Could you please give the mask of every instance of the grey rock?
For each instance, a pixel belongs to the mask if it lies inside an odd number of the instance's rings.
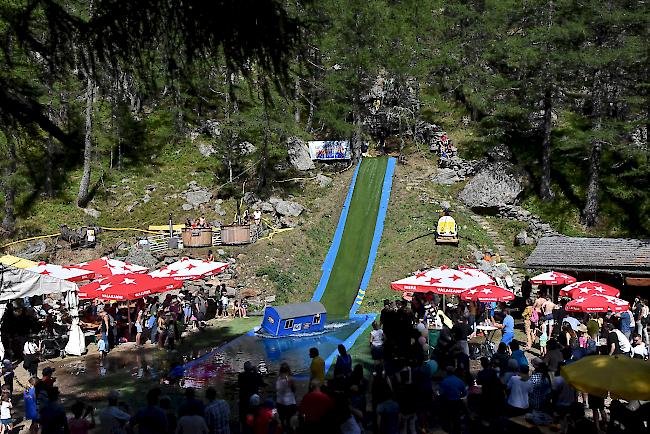
[[[145,194],[142,199],[143,203],[147,203],[151,200],[151,196],[149,194]]]
[[[322,189],[332,184],[333,180],[325,175],[319,174],[316,177],[316,181]]]
[[[218,137],[221,135],[220,124],[217,120],[206,120],[204,126],[204,131],[208,134],[213,137]]]
[[[125,259],[125,261],[138,265],[149,268],[150,270],[154,270],[159,262],[148,252],[137,246],[135,246],[130,249],[128,254]]]
[[[311,160],[306,142],[299,138],[295,137],[289,137],[286,142],[288,150],[288,159],[291,166],[298,170],[302,171],[311,170],[315,168],[314,162]]]
[[[256,146],[246,140],[238,145],[238,147],[240,151],[243,155],[248,155],[253,154],[257,150]]]
[[[528,234],[525,230],[521,230],[515,237],[514,241],[514,245],[517,246],[529,245],[534,244],[534,240],[528,236]]]
[[[83,208],[83,212],[88,215],[96,219],[100,217],[101,213],[97,210],[92,208]]]
[[[439,168],[436,174],[432,177],[432,181],[437,184],[444,185],[451,185],[458,182],[464,180],[464,175],[462,178],[453,168]]]
[[[490,161],[494,162],[505,161],[503,162],[511,161],[513,157],[512,152],[509,147],[504,144],[500,144],[493,147],[487,151],[487,156]]]
[[[190,204],[186,203],[182,205],[183,212],[184,211],[189,211],[193,209],[194,207]]]
[[[459,195],[459,199],[465,204],[477,212],[497,213],[501,206],[515,203],[518,197],[523,191],[527,181],[525,173],[510,163],[500,162],[491,164],[485,167],[473,178],[466,185]]]
[[[226,252],[222,249],[217,249],[217,251],[216,251],[219,256],[225,256],[226,254]]]
[[[223,204],[224,200],[223,202],[223,199],[217,199],[216,198],[215,203],[219,205]]]
[[[298,203],[289,201],[281,200],[275,204],[275,211],[281,216],[296,217],[300,215],[303,211],[304,207]]]
[[[244,203],[245,203],[250,206],[259,201],[260,200],[258,196],[254,193],[249,191],[244,194],[243,199]]]
[[[147,185],[145,188],[145,190],[151,192],[156,190],[156,186],[154,185]]]
[[[17,253],[17,256],[28,259],[33,259],[42,254],[45,253],[47,247],[44,241],[40,240],[30,243],[28,243],[26,247],[22,250]]]
[[[212,193],[206,190],[192,190],[194,191],[189,191],[184,194],[186,202],[191,205],[195,208],[197,208],[201,205],[209,202],[212,197]]]
[[[205,157],[208,157],[217,153],[215,149],[211,144],[203,142],[198,143],[198,150],[201,155]]]
[[[442,201],[441,200],[440,205],[443,210],[451,210],[451,205],[449,201]]]
[[[267,201],[274,206],[278,203],[282,201],[282,199],[276,197],[272,197]]]
[[[283,228],[293,228],[297,226],[297,222],[290,217],[284,216],[283,216],[279,218],[280,222],[280,223]]]
[[[274,207],[271,203],[267,202],[260,201],[252,205],[253,210],[260,210],[263,212],[273,212],[275,211]]]
[[[218,215],[223,216],[226,214],[226,210],[225,212],[221,207],[221,204],[219,203],[215,203],[214,210]]]
[[[133,209],[140,203],[137,201],[135,201],[125,207],[125,210],[130,213],[134,210]]]

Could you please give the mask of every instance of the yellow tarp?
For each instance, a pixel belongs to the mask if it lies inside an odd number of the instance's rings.
[[[628,400],[650,400],[650,363],[641,359],[633,359],[628,356],[620,355],[618,356],[586,356],[561,368],[561,374],[567,382],[578,390],[606,398],[608,391],[614,399],[620,398]]]
[[[11,266],[16,268],[25,269],[33,267],[39,264],[38,263],[30,260],[18,257],[11,255],[5,255],[0,257],[0,264]]]
[[[169,229],[169,225],[150,225],[148,228],[149,231],[168,231]],[[180,231],[186,226],[183,224],[176,224],[174,225],[173,226],[173,230],[176,231]]]
[[[456,222],[452,217],[448,216],[444,216],[439,219],[437,227],[437,233],[443,235],[456,235],[457,231],[456,230]]]

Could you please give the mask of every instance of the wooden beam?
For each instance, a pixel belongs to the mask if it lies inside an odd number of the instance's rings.
[[[625,281],[627,285],[632,286],[645,286],[650,287],[650,277],[626,277]]]

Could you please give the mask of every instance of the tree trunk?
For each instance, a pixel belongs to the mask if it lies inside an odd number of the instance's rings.
[[[294,120],[297,125],[300,124],[301,119],[300,92],[301,92],[300,85],[300,81],[298,76],[296,74],[295,83],[295,90],[294,88],[295,95],[294,99],[295,107],[294,116]]]
[[[15,203],[16,187],[13,179],[17,169],[16,156],[16,151],[15,138],[8,134],[7,135],[7,146],[6,165],[4,170],[2,183],[4,199],[4,208],[5,214],[2,223],[2,227],[9,232],[13,232],[15,228]]]
[[[86,207],[90,199],[89,195],[90,191],[91,166],[92,152],[92,134],[93,112],[94,86],[90,72],[87,76],[85,126],[84,151],[83,174],[81,179],[77,203],[79,207]]]
[[[551,143],[552,121],[552,91],[549,86],[545,91],[543,105],[544,115],[543,130],[542,153],[542,166],[540,192],[540,196],[543,201],[548,201],[554,198],[554,193],[551,186]]]
[[[352,154],[352,164],[356,164],[361,158],[362,154],[362,132],[361,117],[358,109],[358,105],[355,103],[355,111],[353,114],[353,120],[354,126],[351,146]]]
[[[600,140],[596,140],[592,143],[589,167],[589,178],[587,192],[586,203],[582,213],[582,223],[588,227],[592,227],[596,225],[598,221],[599,201],[599,185],[600,163],[600,157],[602,149],[602,144]]]

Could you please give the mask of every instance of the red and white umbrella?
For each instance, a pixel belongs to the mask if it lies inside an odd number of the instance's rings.
[[[549,272],[543,273],[532,278],[531,279],[531,283],[537,285],[548,285],[553,286],[570,284],[575,282],[578,280],[574,277],[560,272],[551,271]]]
[[[461,300],[484,302],[504,302],[513,300],[515,297],[512,292],[499,286],[490,284],[491,285],[483,285],[472,288],[462,293],[460,296]]]
[[[398,291],[419,292],[431,292],[444,295],[447,294],[457,295],[468,289],[481,285],[485,285],[494,283],[493,279],[485,273],[477,269],[462,266],[457,269],[453,269],[445,266],[441,266],[424,272],[417,273],[412,276],[392,282],[391,288]]]
[[[125,274],[121,275],[115,275],[98,280],[82,286],[79,289],[78,296],[82,299],[126,300],[131,300],[141,298],[153,294],[164,292],[182,287],[182,282],[171,278],[159,278],[153,277],[147,274]]]
[[[114,275],[129,274],[135,273],[138,274],[148,272],[148,268],[118,260],[103,257],[99,259],[74,265],[74,267],[93,272],[96,277],[106,277]]]
[[[77,268],[73,266],[64,266],[40,262],[36,265],[27,269],[30,271],[68,281],[74,282],[92,279],[94,276],[93,272]]]
[[[625,300],[616,297],[594,294],[596,295],[591,295],[582,297],[582,296],[568,302],[565,307],[566,311],[581,312],[609,312],[607,311],[618,312],[629,310],[629,303]]]
[[[223,271],[230,265],[227,263],[193,259],[185,257],[173,263],[172,263],[148,274],[154,277],[170,277],[176,280],[195,280],[214,275]]]
[[[591,281],[580,281],[568,285],[560,290],[560,295],[569,296],[574,299],[591,295],[605,295],[615,297],[620,297],[620,291],[614,287],[599,282]]]

